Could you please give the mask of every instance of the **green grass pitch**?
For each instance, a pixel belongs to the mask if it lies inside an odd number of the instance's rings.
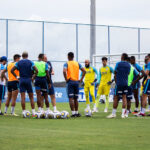
[[[18,117],[6,116],[0,116],[0,150],[150,150],[150,118],[147,117],[143,118],[137,118],[131,115],[126,119],[121,119],[120,112],[117,113],[117,118],[113,119],[106,119],[106,116],[111,113],[106,113],[102,112],[104,109],[104,105],[100,104],[100,112],[94,115],[90,119],[84,116],[85,103],[80,103],[79,109],[82,114],[82,118],[72,118],[64,120],[44,119],[22,118],[22,116]],[[60,110],[68,110],[69,112],[69,107],[68,103],[58,103],[56,107]],[[20,103],[17,103],[16,109],[16,113],[21,114],[21,110]],[[27,109],[31,111],[29,103],[27,104]],[[111,104],[109,112],[113,106]],[[2,108],[4,111],[4,103]],[[121,111],[121,107],[117,110]]]

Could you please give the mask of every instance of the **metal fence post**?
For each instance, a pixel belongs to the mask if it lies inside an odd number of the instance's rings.
[[[76,61],[78,61],[78,24],[76,24]]]
[[[108,54],[110,54],[110,26],[108,26]],[[109,66],[110,64],[110,55],[108,59],[109,59]]]
[[[44,53],[44,42],[45,44],[44,39],[45,41],[44,36],[44,24],[45,24],[43,20],[42,25],[42,53]]]
[[[6,55],[8,58],[8,19],[6,19]]]
[[[138,50],[139,56],[138,54],[139,63],[140,65],[140,56],[141,48],[141,44],[140,35],[141,37],[140,32],[140,28],[138,28]]]

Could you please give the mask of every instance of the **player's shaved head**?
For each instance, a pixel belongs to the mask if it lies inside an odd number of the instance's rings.
[[[22,58],[28,58],[28,51],[27,53],[26,51],[22,53]]]
[[[89,68],[90,64],[90,60],[86,59],[88,60],[85,60],[85,67],[88,68]]]

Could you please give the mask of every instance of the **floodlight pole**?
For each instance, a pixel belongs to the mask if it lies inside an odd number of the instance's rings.
[[[93,55],[96,54],[96,25],[95,27],[96,23],[96,0],[89,0],[91,1],[90,12],[90,25],[91,23],[90,28],[90,60],[92,63],[93,57]]]

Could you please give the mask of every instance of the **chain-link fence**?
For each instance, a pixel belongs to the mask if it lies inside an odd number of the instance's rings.
[[[75,54],[75,59],[82,63],[86,59],[90,59],[90,25],[88,24],[63,23],[57,22],[38,21],[26,20],[4,19],[0,19],[0,56],[5,55],[11,60],[13,56],[16,52],[20,54],[24,51],[29,51],[29,58],[32,60],[37,60],[38,54],[41,53],[45,53],[48,57],[48,59],[52,62],[55,72],[55,76],[53,77],[54,81],[64,81],[62,71],[63,65],[67,60],[67,53],[72,50]],[[125,52],[129,53],[150,52],[150,29],[146,28],[124,27],[116,26],[96,25],[96,54],[112,54]]]

